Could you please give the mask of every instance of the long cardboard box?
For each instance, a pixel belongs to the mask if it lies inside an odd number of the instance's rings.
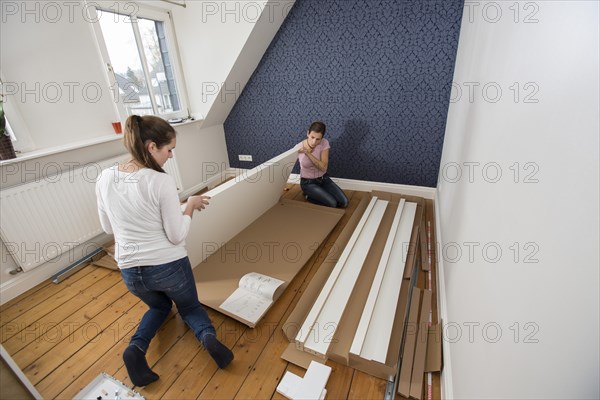
[[[394,320],[391,338],[385,363],[350,357],[349,352],[376,270],[398,204],[401,198],[417,203],[417,209],[410,240],[403,285],[409,285],[410,280],[406,276],[410,277],[418,259],[416,252],[418,233],[423,211],[424,202],[422,198],[374,191],[370,196],[365,196],[339,236],[328,256],[310,282],[301,298],[283,326],[284,333],[291,343],[283,354],[283,358],[298,365],[306,367],[312,356],[297,348],[294,340],[304,320],[358,223],[372,196],[387,200],[390,202],[368,255],[354,290],[334,336],[327,339],[332,341],[327,357],[339,363],[353,367],[371,375],[384,379],[389,379],[395,377],[405,323],[405,307],[409,290],[403,289],[398,299],[397,313],[389,316]]]

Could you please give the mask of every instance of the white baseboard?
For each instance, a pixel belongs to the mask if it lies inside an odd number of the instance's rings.
[[[450,343],[444,339],[444,324],[448,324],[448,319],[446,299],[446,294],[444,272],[444,264],[442,255],[438,254],[436,258],[437,266],[437,299],[438,313],[442,323],[442,342],[443,364],[443,368],[440,381],[441,387],[441,399],[453,399],[452,373],[451,360]],[[441,219],[439,214],[438,199],[438,193],[436,189],[435,193],[434,204],[436,236],[436,243],[443,243],[441,232]]]
[[[433,200],[437,189],[427,187],[377,182],[365,181],[341,178],[332,178],[332,180],[337,183],[340,188],[345,190],[370,191],[376,190],[422,197],[424,198]],[[287,183],[296,184],[300,184],[300,178],[299,174],[292,174]]]

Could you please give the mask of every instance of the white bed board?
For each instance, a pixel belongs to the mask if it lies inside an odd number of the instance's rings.
[[[194,213],[186,242],[188,253],[192,267],[196,266],[244,229],[265,212],[277,203],[287,182],[298,156],[297,150],[291,149],[278,156],[209,191],[205,195],[211,197],[209,204],[203,211]]]

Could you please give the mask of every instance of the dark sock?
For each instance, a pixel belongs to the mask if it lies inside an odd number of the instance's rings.
[[[230,349],[229,349],[218,340],[214,334],[207,334],[204,338],[203,342],[204,346],[211,356],[215,361],[220,368],[224,368],[228,366],[232,360],[233,360],[234,356]]]
[[[129,376],[133,384],[140,387],[145,386],[159,379],[159,375],[153,372],[148,365],[144,354],[136,345],[129,345],[125,350],[123,354],[123,358]]]

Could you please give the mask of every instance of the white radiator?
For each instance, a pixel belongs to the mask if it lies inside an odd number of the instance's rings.
[[[0,235],[9,252],[19,267],[27,271],[47,262],[58,261],[59,256],[103,233],[98,216],[95,192],[95,184],[101,170],[124,160],[129,156],[121,156],[107,160],[84,165],[80,168],[72,168],[55,175],[39,179],[33,182],[0,190]],[[172,158],[165,166],[165,170],[175,178],[179,188],[181,188],[181,180],[176,163]]]
[[[1,238],[17,264],[25,271],[29,270],[47,262],[55,261],[64,253],[103,233],[99,222],[95,192],[95,183],[101,170],[123,160],[122,156],[100,162],[87,164],[79,168],[71,168],[54,175],[42,178],[35,181],[0,191]]]

